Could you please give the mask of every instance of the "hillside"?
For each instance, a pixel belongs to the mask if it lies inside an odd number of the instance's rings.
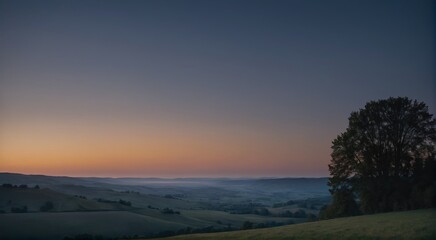
[[[60,212],[67,211],[91,211],[114,210],[123,210],[129,208],[118,204],[98,202],[93,200],[83,199],[78,197],[57,192],[50,189],[19,188],[5,188],[0,186],[0,211],[8,213],[12,210],[10,208],[26,206],[27,208],[27,212],[39,212],[42,205],[48,201],[53,202],[53,207],[50,211]]]
[[[317,215],[321,207],[330,201],[325,179],[295,178],[253,179],[226,179],[222,178],[210,179],[197,178],[177,179],[121,178],[82,178],[0,173],[0,239],[40,239],[60,240],[67,236],[73,236],[87,233],[112,238],[131,236],[161,236],[191,228],[200,231],[204,229],[239,230],[247,220],[257,226],[274,226],[304,222],[311,216]],[[43,209],[49,202],[51,207]]]
[[[298,240],[313,239],[408,239],[436,239],[436,209],[420,210],[369,215],[336,219],[307,223],[264,229],[260,229],[219,233],[201,234],[184,235],[168,238],[168,240],[183,240],[187,239],[200,240],[204,239],[213,240],[236,239],[267,239],[271,240],[292,239]]]
[[[95,191],[101,192],[102,189],[109,189],[120,192],[125,191],[130,191],[139,192],[143,194],[158,195],[162,196],[170,194],[189,200],[211,204],[215,204],[225,202],[243,202],[247,200],[269,205],[279,202],[284,202],[290,200],[303,200],[309,198],[329,197],[327,182],[327,178],[283,178],[261,179],[201,178],[179,178],[175,179],[153,178],[94,178],[72,177],[49,176],[39,175],[28,175],[13,173],[0,173],[0,183],[38,185],[43,188],[48,188],[71,195],[82,194],[84,189],[75,189],[75,186],[87,187],[93,197],[107,197],[98,195]],[[185,208],[190,208],[193,206],[181,206]]]
[[[14,213],[0,214],[0,239],[22,240],[29,239],[60,240],[67,236],[73,236],[86,233],[96,235],[101,235],[109,237],[131,234],[135,234],[142,235],[150,232],[177,229],[188,227],[186,225],[137,214],[125,211],[102,211],[98,212],[53,212],[47,213]]]

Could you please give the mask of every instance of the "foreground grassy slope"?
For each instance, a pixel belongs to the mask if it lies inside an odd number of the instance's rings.
[[[343,218],[307,223],[271,228],[220,233],[202,234],[185,235],[167,238],[173,240],[182,240],[187,239],[200,240],[204,239],[213,240],[236,239],[257,239],[282,240],[296,239],[294,240],[305,239],[436,239],[436,209],[421,210],[370,215]]]

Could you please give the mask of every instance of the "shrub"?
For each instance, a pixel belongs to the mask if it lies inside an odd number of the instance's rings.
[[[12,207],[11,210],[12,213],[26,213],[28,209],[27,210],[27,206],[22,206],[24,207],[19,208],[21,207]]]
[[[54,206],[53,202],[49,201],[45,202],[40,208],[40,211],[44,212],[52,210],[54,207]]]
[[[130,201],[126,201],[121,199],[117,202],[119,203],[126,206],[131,206],[132,205]]]
[[[172,209],[168,208],[165,208],[160,211],[160,212],[164,214],[180,214],[180,212],[178,211],[176,211]]]
[[[286,211],[279,214],[280,217],[290,217],[290,218],[294,217],[294,214],[288,210],[286,210]]]
[[[271,214],[270,213],[268,209],[264,208],[260,208],[260,209],[254,211],[254,215],[255,214],[263,216],[267,216]]]
[[[307,216],[306,212],[304,210],[300,209],[293,214],[295,218],[306,218]]]
[[[248,229],[252,229],[254,225],[253,223],[249,221],[245,221],[242,226],[241,229],[243,230]]]

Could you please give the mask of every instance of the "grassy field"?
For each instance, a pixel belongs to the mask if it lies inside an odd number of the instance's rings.
[[[204,239],[213,240],[236,239],[251,239],[288,240],[293,239],[297,240],[312,239],[436,239],[436,209],[421,210],[370,215],[343,218],[307,223],[298,224],[272,228],[239,231],[219,233],[184,235],[168,238],[168,240],[182,240],[187,239],[200,240]]]

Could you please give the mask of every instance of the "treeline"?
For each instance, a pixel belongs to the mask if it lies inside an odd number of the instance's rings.
[[[50,201],[46,201],[40,208],[40,211],[45,212],[50,211],[54,209],[54,203]]]
[[[55,208],[53,202],[49,201],[47,201],[41,205],[40,210],[41,212],[45,212],[50,211]],[[23,205],[25,206],[19,206],[11,207],[10,210],[11,213],[26,213],[28,212],[28,208],[27,205]],[[8,201],[8,204],[12,204],[12,201]],[[1,211],[0,213],[5,213],[5,211]]]
[[[263,216],[281,217],[296,218],[307,218],[310,220],[314,220],[318,218],[315,214],[309,213],[300,208],[305,208],[314,210],[318,210],[322,208],[326,204],[326,200],[312,199],[306,199],[308,200],[295,201],[291,200],[284,203],[277,203],[273,205],[273,208],[285,207],[286,206],[297,205],[300,209],[293,212],[289,210],[279,213],[273,213],[268,209],[266,205],[258,203],[238,204],[224,204],[212,207],[212,209],[219,211],[223,211],[227,212],[231,214],[253,214]]]
[[[11,207],[11,212],[14,213],[24,213],[28,212],[28,208],[27,206],[24,206],[20,207]]]
[[[272,207],[275,208],[283,207],[288,206],[294,205],[297,204],[294,200],[289,200],[289,201],[281,203],[274,203]]]
[[[161,212],[159,213],[166,214],[176,214],[180,215],[181,214],[180,211],[175,210],[167,207],[162,209],[158,208],[159,207],[154,207],[150,205],[148,205],[147,208],[155,210],[159,210]]]
[[[164,198],[171,199],[180,199],[186,196],[182,194],[167,194],[163,196]]]
[[[277,208],[295,205],[300,208],[304,208],[314,210],[319,210],[325,205],[331,201],[331,197],[319,197],[317,198],[310,198],[303,200],[290,200],[286,202],[278,203],[273,204],[272,208]]]
[[[242,226],[241,229],[242,230],[252,229],[265,228],[281,226],[285,225],[294,224],[294,222],[293,221],[289,221],[285,223],[283,222],[277,222],[273,221],[262,223],[254,223],[250,221],[245,221]]]
[[[165,208],[159,211],[164,214],[176,214],[180,215],[180,212],[172,209],[170,208]]]
[[[124,200],[120,199],[118,201],[114,200],[109,200],[101,198],[98,198],[94,200],[97,200],[95,201],[106,203],[116,203],[127,206],[132,206],[132,203],[129,201]]]
[[[88,198],[86,196],[80,195],[74,195],[74,197],[80,198],[85,200]]]
[[[211,205],[208,209],[210,209],[218,211],[224,211],[233,214],[260,214],[259,209],[265,208],[265,210],[267,206],[263,204],[259,203],[233,204],[224,203],[222,204]],[[262,212],[264,214],[266,213],[263,209]]]
[[[120,193],[134,194],[139,195],[140,195],[140,192],[139,191],[127,190],[125,191],[120,191]]]
[[[292,212],[289,210],[287,210],[283,212],[278,215],[280,217],[297,218],[306,218],[310,221],[318,220],[316,219],[318,218],[316,215],[312,213],[308,213],[305,211],[301,209],[296,210],[298,211]]]
[[[12,189],[17,188],[24,189],[31,188],[26,184],[24,184],[16,185],[8,183],[5,183],[1,185],[1,187],[6,188]],[[32,188],[36,189],[40,189],[39,185],[36,185]]]

